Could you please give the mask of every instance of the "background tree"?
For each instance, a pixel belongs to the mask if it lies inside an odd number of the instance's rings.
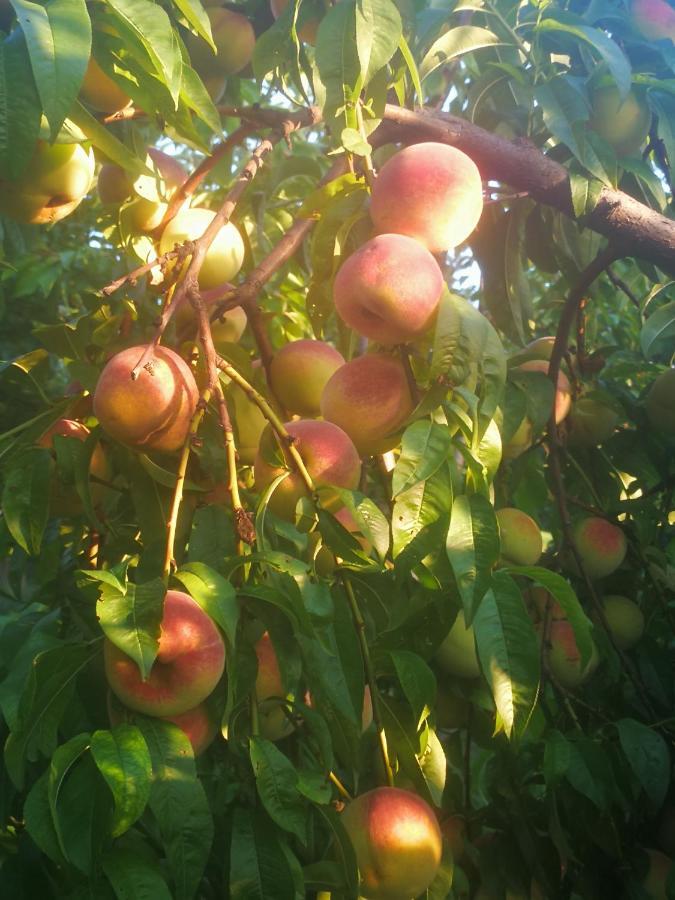
[[[664,897],[675,896],[675,810],[671,780],[674,712],[675,476],[675,233],[670,162],[675,158],[675,10],[664,0],[565,2],[354,0],[204,6],[197,0],[0,1],[0,351],[0,481],[0,721],[5,749],[0,779],[0,895],[15,898],[160,898]]]

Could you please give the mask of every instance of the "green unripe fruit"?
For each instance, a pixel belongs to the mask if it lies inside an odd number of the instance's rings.
[[[669,435],[675,435],[675,369],[671,368],[660,374],[653,383],[646,398],[646,412],[651,425],[657,430]]]
[[[251,61],[255,44],[255,33],[249,19],[240,13],[220,7],[207,9],[207,14],[210,21],[213,40],[217,50],[216,55],[204,39],[191,34],[186,37],[186,43],[193,67],[202,78],[214,79],[238,73]]]
[[[619,90],[614,84],[596,89],[592,96],[592,114],[588,125],[613,148],[618,156],[633,156],[639,153],[649,134],[651,119],[651,113],[645,101],[632,91],[622,100]]]
[[[569,433],[568,440],[570,446],[576,447],[589,448],[603,443],[611,437],[619,422],[619,414],[611,407],[590,396],[580,398],[574,402],[568,420]]]
[[[513,508],[503,508],[495,512],[499,527],[501,548],[501,557],[503,562],[526,566],[535,566],[541,556],[543,548],[541,531],[535,521],[528,515],[520,510]]]
[[[321,397],[325,387],[331,377],[345,362],[343,356],[330,345],[322,341],[303,339],[287,343],[274,355],[270,368],[271,387],[276,397],[289,413],[310,417],[319,416]]]
[[[221,227],[206,254],[199,276],[199,285],[202,290],[214,288],[232,280],[238,273],[243,263],[245,250],[241,235],[233,223],[229,222]],[[195,241],[203,235],[216,215],[210,210],[198,207],[182,210],[168,223],[161,236],[159,251],[162,255],[184,241]]]
[[[625,650],[629,649],[639,641],[644,631],[644,616],[638,605],[626,597],[615,595],[605,596],[602,602],[605,617],[610,631],[618,647]]]
[[[481,673],[475,643],[473,627],[466,627],[464,612],[460,610],[452,627],[436,653],[436,659],[440,667],[449,674],[465,678],[477,678]]]

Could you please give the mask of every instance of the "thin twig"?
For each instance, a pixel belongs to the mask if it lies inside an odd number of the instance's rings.
[[[635,308],[639,311],[641,307],[640,301],[625,282],[615,274],[611,266],[608,266],[606,272],[612,284],[626,295]]]

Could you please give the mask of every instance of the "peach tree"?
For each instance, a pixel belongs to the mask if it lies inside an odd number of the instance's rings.
[[[675,897],[675,788],[671,784],[675,714],[675,234],[672,166],[675,162],[675,8],[666,0],[339,0],[253,0],[225,5],[197,0],[0,0],[0,548],[0,897],[234,900]]]

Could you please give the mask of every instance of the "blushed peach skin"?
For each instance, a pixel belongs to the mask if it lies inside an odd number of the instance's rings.
[[[626,538],[620,528],[608,521],[599,517],[589,517],[575,523],[572,532],[573,540],[585,570],[590,578],[595,579],[606,577],[617,569],[621,564],[626,556],[627,546]]]
[[[631,8],[632,21],[637,31],[648,40],[662,40],[668,38],[675,43],[675,10],[664,0],[633,0]]]
[[[218,732],[218,724],[204,703],[203,703],[183,713],[173,716],[159,717],[164,721],[170,722],[180,728],[190,740],[195,758],[200,755],[212,744]],[[133,720],[134,713],[122,706],[112,693],[108,692],[107,704],[110,723],[112,728],[126,721]]]
[[[501,554],[503,561],[518,565],[535,566],[542,554],[542,535],[537,523],[527,514],[516,508],[505,507],[496,512],[500,532]]]

